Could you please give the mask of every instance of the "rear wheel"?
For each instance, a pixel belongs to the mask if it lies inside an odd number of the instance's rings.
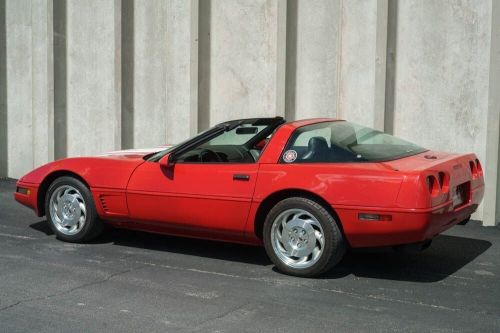
[[[98,236],[103,231],[103,223],[99,218],[97,214],[91,192],[81,181],[72,177],[65,176],[57,179],[49,186],[45,200],[45,210],[48,222],[58,239],[65,241],[78,243],[88,241]]]
[[[271,209],[266,218],[264,226],[264,244],[268,255],[279,270],[287,274],[306,277],[316,276],[329,270],[341,260],[345,252],[346,246],[341,232],[335,220],[323,206],[312,200],[300,197],[293,197],[281,201]]]

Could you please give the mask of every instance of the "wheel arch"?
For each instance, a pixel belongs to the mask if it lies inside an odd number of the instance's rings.
[[[290,188],[292,189],[284,189],[273,193],[266,197],[260,204],[257,210],[254,221],[254,232],[257,238],[263,240],[263,228],[266,217],[268,213],[278,202],[291,197],[301,197],[309,199],[319,204],[329,212],[333,216],[339,227],[346,242],[347,242],[347,238],[345,236],[341,220],[334,209],[324,198],[317,194],[306,190]]]
[[[90,187],[83,177],[72,171],[66,170],[59,170],[51,173],[47,175],[41,183],[38,189],[37,198],[37,210],[40,217],[45,215],[45,202],[47,191],[51,184],[57,179],[64,176],[71,177],[77,179],[90,189]]]

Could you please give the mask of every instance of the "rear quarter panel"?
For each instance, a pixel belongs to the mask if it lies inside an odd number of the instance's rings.
[[[393,172],[389,172],[382,166],[372,163],[361,164],[345,163],[337,163],[321,164],[265,164],[260,166],[258,179],[254,197],[255,201],[260,202],[274,192],[287,189],[300,189],[314,193],[322,197],[329,203],[336,206],[349,205],[384,207],[391,207],[395,205],[401,184],[404,177],[400,174]]]
[[[376,163],[343,163],[279,164],[261,164],[250,215],[246,230],[247,235],[253,235],[255,231],[254,220],[261,202],[274,193],[285,190],[300,190],[309,192],[321,197],[338,212],[359,207],[372,207],[376,209],[383,207],[389,208],[395,206],[402,183],[405,178],[404,174],[396,172]],[[342,226],[347,234],[355,221],[345,220],[341,218]]]

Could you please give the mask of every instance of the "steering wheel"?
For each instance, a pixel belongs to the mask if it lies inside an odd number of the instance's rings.
[[[200,162],[211,162],[215,161],[218,162],[222,162],[222,161],[219,155],[213,151],[208,149],[202,149],[199,154],[199,158]]]

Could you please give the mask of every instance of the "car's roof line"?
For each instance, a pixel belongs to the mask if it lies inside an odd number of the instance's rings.
[[[331,118],[312,118],[308,119],[304,119],[288,122],[286,124],[292,127],[296,128],[308,125],[324,122],[329,122],[344,121],[343,119]]]
[[[323,122],[327,122],[344,121],[343,119],[333,118],[312,118],[290,121],[286,121],[281,115],[276,117],[269,117],[251,118],[247,118],[232,120],[217,124],[215,127],[223,127],[227,129],[231,129],[245,123],[255,123],[261,121],[267,123],[282,122],[291,127],[296,128],[304,126]]]
[[[248,118],[232,120],[220,123],[215,126],[218,127],[227,127],[231,128],[240,125],[238,124],[243,124],[263,122],[263,124],[272,124],[276,122],[285,122],[284,118],[280,116],[276,116],[278,117],[266,117],[252,118]]]

